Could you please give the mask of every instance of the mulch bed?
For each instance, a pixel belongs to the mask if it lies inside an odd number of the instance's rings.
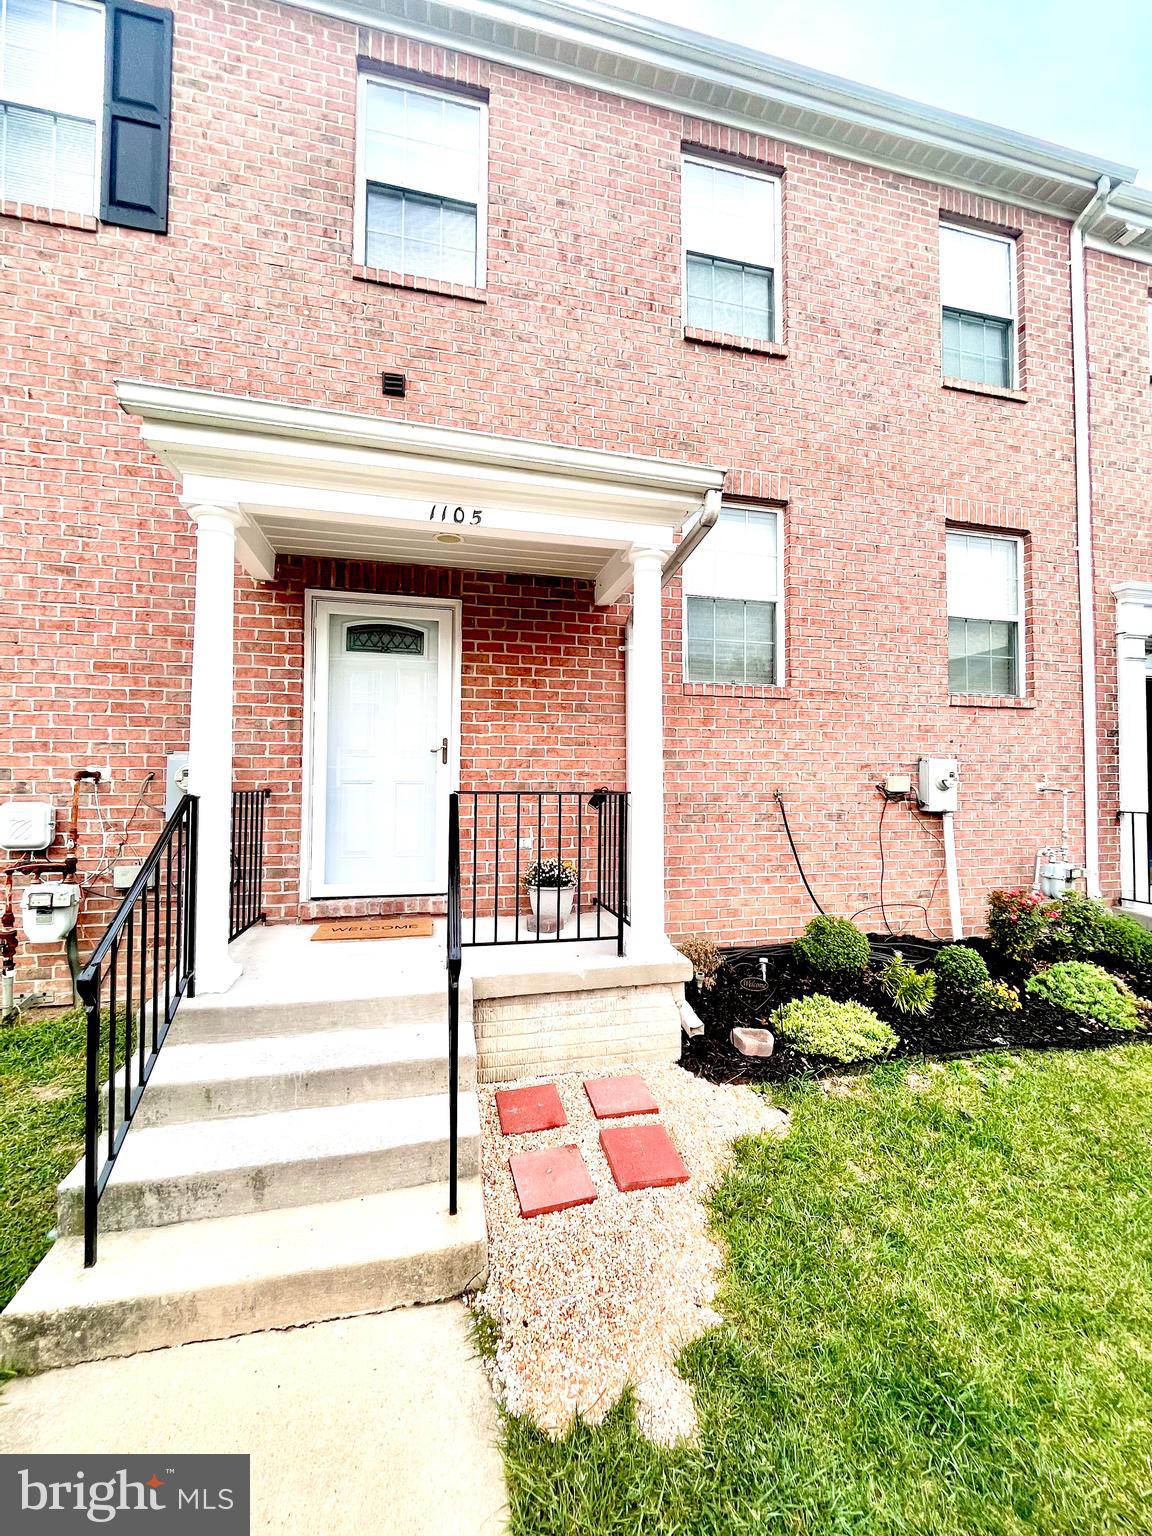
[[[962,1056],[975,1052],[1021,1049],[1091,1049],[1150,1038],[1148,1031],[1119,1031],[1058,1017],[1025,1001],[1022,988],[1030,970],[1010,967],[979,937],[963,941],[982,952],[994,977],[1021,989],[1021,1011],[990,1020],[938,998],[927,1017],[908,1016],[894,1009],[874,973],[896,950],[917,967],[929,966],[939,945],[919,938],[872,934],[873,971],[844,983],[818,979],[793,960],[788,943],[723,951],[723,964],[712,987],[702,990],[693,980],[686,988],[687,997],[706,1029],[702,1037],[684,1037],[681,1066],[711,1081],[721,1083],[780,1082],[795,1078],[846,1072],[844,1064],[804,1053],[778,1038],[771,1058],[745,1058],[729,1044],[729,1032],[736,1026],[769,1027],[769,1014],[788,1000],[820,991],[838,1000],[855,1000],[866,1004],[893,1027],[901,1043],[887,1059]],[[1124,976],[1137,991],[1146,991],[1135,977]],[[1124,975],[1111,964],[1105,965],[1113,974]]]

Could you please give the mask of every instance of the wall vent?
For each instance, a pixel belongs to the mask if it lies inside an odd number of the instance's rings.
[[[386,371],[381,374],[383,396],[389,398],[404,398],[406,394],[406,375],[403,373]]]

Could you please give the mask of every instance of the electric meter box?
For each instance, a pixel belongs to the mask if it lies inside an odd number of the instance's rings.
[[[42,851],[51,846],[55,836],[55,808],[50,802],[20,801],[9,801],[0,806],[0,846],[8,850],[25,852]]]
[[[958,787],[959,783],[958,764],[957,759],[934,757],[927,757],[919,759],[918,795],[921,809],[931,813],[955,812],[958,807]]]
[[[32,945],[54,943],[66,938],[77,922],[80,892],[79,886],[73,883],[56,881],[37,881],[26,887],[21,900],[21,922],[27,941]]]

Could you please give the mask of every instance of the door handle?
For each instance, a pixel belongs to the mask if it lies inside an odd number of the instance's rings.
[[[447,736],[444,736],[439,747],[435,746],[430,749],[431,754],[439,753],[443,764],[447,765],[448,761],[449,740]]]

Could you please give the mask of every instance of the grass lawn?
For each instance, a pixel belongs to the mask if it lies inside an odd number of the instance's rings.
[[[1152,1045],[1093,1052],[990,1056],[937,1068],[892,1063],[850,1081],[851,1091],[826,1094],[808,1083],[773,1093],[795,1116],[786,1140],[747,1141],[714,1203],[715,1224],[731,1255],[719,1305],[727,1324],[688,1348],[682,1364],[696,1391],[702,1431],[695,1448],[659,1452],[638,1436],[626,1403],[595,1430],[582,1425],[554,1444],[520,1420],[508,1422],[505,1447],[515,1536],[703,1536],[777,1532],[819,1536],[1104,1536],[1152,1534]]]
[[[82,1150],[84,1110],[84,1018],[78,1010],[61,1017],[0,1028],[0,1307],[5,1305],[51,1244],[49,1235],[56,1221],[55,1186],[76,1162]]]

